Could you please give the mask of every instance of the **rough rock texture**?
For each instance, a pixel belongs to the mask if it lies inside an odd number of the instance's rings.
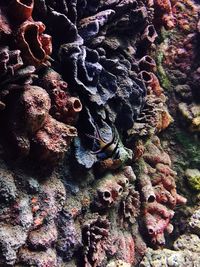
[[[200,235],[200,210],[199,208],[197,209],[196,210],[191,217],[189,221],[189,227],[190,227],[192,232],[197,234]]]
[[[199,258],[199,253],[195,253],[190,251],[191,250],[179,251],[174,251],[166,249],[162,250],[158,250],[154,251],[153,249],[149,248],[147,252],[147,254],[139,266],[142,267],[157,267],[162,266],[166,267],[171,266],[177,266],[181,267],[188,266],[199,266],[200,263]]]
[[[200,37],[199,6],[190,0],[105,0],[0,0],[0,266],[73,267],[193,266],[199,266],[199,201],[198,172],[200,164],[199,135],[199,75],[200,71],[199,44]]]

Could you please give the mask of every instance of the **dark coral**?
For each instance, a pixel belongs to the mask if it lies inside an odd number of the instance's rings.
[[[124,195],[120,205],[121,205],[120,210],[119,210],[122,215],[122,222],[128,222],[128,224],[133,224],[135,223],[137,218],[140,214],[140,205],[141,205],[140,201],[139,192],[135,190],[133,186],[129,186],[128,190],[127,191]]]
[[[14,90],[20,90],[24,85],[31,84],[35,76],[34,71],[35,73],[35,67],[30,65],[26,66],[23,63],[21,56],[21,51],[19,50],[10,50],[8,46],[2,46],[0,49],[0,72],[1,70],[0,78],[0,82],[1,88],[0,93],[1,109],[4,109],[6,104],[5,103],[5,99],[8,94]]]
[[[43,153],[43,156],[39,159],[44,162],[51,162],[52,166],[55,165],[58,159],[62,159],[72,140],[77,134],[76,128],[69,125],[74,124],[82,107],[81,103],[78,98],[72,97],[66,91],[67,85],[55,71],[50,79],[52,81],[46,87],[45,79],[49,79],[45,74],[43,79],[38,73],[42,67],[42,73],[47,73],[52,46],[51,36],[43,33],[45,30],[45,26],[42,22],[33,20],[32,13],[34,6],[34,1],[23,1],[15,0],[2,7],[2,12],[8,20],[6,25],[10,27],[10,31],[5,29],[5,22],[2,26],[2,32],[4,33],[1,37],[3,45],[0,50],[0,71],[1,69],[0,82],[1,87],[0,94],[0,109],[3,110],[1,124],[4,129],[3,133],[12,145],[13,152],[18,156],[23,156],[35,155],[36,158]],[[43,83],[45,89],[34,86]],[[15,46],[15,51],[9,48]],[[50,117],[50,112],[54,118]],[[9,12],[12,10],[16,12]]]
[[[68,261],[73,257],[74,253],[74,252],[78,250],[80,246],[80,242],[78,234],[76,231],[74,221],[71,214],[67,213],[64,209],[61,212],[57,222],[58,228],[58,237],[56,245],[56,248],[58,252],[58,254],[64,261]]]
[[[84,266],[101,266],[102,262],[104,261],[105,255],[105,246],[109,233],[109,221],[105,218],[99,216],[95,219],[92,219],[86,223],[83,227],[82,232],[82,236],[84,247]]]
[[[142,1],[126,1],[106,2],[98,1],[95,3],[88,1],[83,2],[77,1],[70,3],[64,1],[61,3],[40,0],[36,2],[35,11],[34,16],[44,21],[50,34],[54,37],[53,42],[54,46],[53,53],[53,58],[61,64],[61,70],[64,78],[67,82],[72,90],[78,94],[82,101],[84,107],[81,113],[78,128],[81,141],[77,141],[78,146],[75,145],[77,161],[88,168],[92,166],[96,161],[90,153],[92,140],[88,140],[84,135],[89,134],[95,135],[96,124],[100,128],[105,128],[105,123],[111,132],[114,124],[120,133],[124,133],[131,127],[138,116],[143,106],[146,93],[145,83],[138,78],[138,54],[137,48],[139,43],[144,43],[143,39],[147,38],[151,39],[152,44],[155,40],[157,34],[152,35],[152,29],[145,29],[150,19],[146,8]],[[88,155],[88,159],[84,161],[81,156],[82,150]],[[57,24],[62,25],[60,31],[55,28]],[[68,34],[62,36],[61,32],[67,32]],[[145,55],[147,47],[143,45]],[[59,50],[59,57],[56,56]],[[86,133],[86,127],[89,129]],[[133,30],[132,24],[135,25]]]

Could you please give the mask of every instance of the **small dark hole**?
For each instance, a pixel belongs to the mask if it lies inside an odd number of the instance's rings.
[[[149,82],[151,79],[151,77],[149,73],[147,72],[142,72],[142,77],[144,81]]]
[[[29,6],[34,2],[31,0],[21,0],[20,2],[25,5],[28,6]]]
[[[149,229],[148,230],[149,234],[153,234],[153,232],[154,232],[152,228],[151,228]]]
[[[153,61],[151,57],[147,56],[146,55],[145,60],[149,63],[153,63]]]
[[[152,195],[148,198],[148,202],[151,203],[155,201],[155,197]]]
[[[75,110],[78,109],[82,108],[81,107],[81,102],[79,100],[75,100],[73,104]]]
[[[148,32],[150,37],[153,37],[154,33],[155,35],[155,30],[153,26],[151,24],[148,28]]]
[[[120,193],[122,193],[123,190],[121,186],[118,191]]]
[[[104,193],[104,197],[106,198],[110,198],[111,195],[110,192],[106,191]]]

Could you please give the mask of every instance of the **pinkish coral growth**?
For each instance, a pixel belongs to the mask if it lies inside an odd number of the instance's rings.
[[[51,36],[44,34],[43,33],[45,29],[45,25],[41,22],[39,22],[25,21],[19,28],[16,35],[16,41],[20,50],[23,52],[22,56],[25,63],[33,65],[39,65],[47,61],[48,60],[48,56],[51,54],[52,50],[51,40]]]
[[[83,226],[82,233],[83,242],[85,250],[84,253],[84,266],[87,267],[96,267],[100,266],[103,261],[105,257],[105,246],[109,233],[109,221],[105,218],[101,218],[100,216],[95,219],[93,219],[89,221]]]
[[[186,204],[186,199],[178,194],[176,190],[175,178],[176,174],[171,168],[171,161],[168,154],[164,152],[162,148],[159,140],[157,137],[153,137],[151,141],[148,141],[146,145],[144,145],[144,152],[142,156],[139,161],[140,171],[139,180],[142,196],[143,216],[143,220],[147,230],[148,235],[152,244],[156,246],[165,245],[165,238],[164,236],[165,232],[171,233],[173,231],[173,227],[170,221],[174,215],[173,209],[179,204]]]
[[[60,121],[64,123],[71,124],[73,125],[77,121],[79,112],[82,110],[82,105],[80,101],[77,97],[71,97],[69,93],[67,91],[67,83],[63,81],[61,76],[56,72],[52,69],[48,68],[39,81],[39,83],[42,87],[46,89],[50,96],[52,101],[50,113],[51,113],[53,117]]]
[[[154,5],[155,15],[156,24],[159,25],[157,26],[163,25],[168,29],[172,29],[175,25],[175,19],[173,15],[172,2],[173,1],[167,0],[154,0],[152,4]]]
[[[96,187],[97,191],[96,195],[94,199],[95,207],[97,207],[100,209],[106,209],[114,205],[120,201],[122,197],[124,192],[126,191],[129,186],[129,183],[133,182],[135,179],[135,175],[131,167],[132,166],[126,166],[125,168],[117,172],[113,175],[114,174],[106,174],[100,181],[96,183],[95,187]]]

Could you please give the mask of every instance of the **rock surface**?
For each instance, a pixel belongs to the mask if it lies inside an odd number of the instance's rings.
[[[198,1],[186,0],[175,1],[169,0],[95,0],[0,0],[0,266],[77,267],[192,266],[199,267],[200,251],[199,173],[200,159],[199,139],[200,69],[199,41],[200,37],[199,9]]]

